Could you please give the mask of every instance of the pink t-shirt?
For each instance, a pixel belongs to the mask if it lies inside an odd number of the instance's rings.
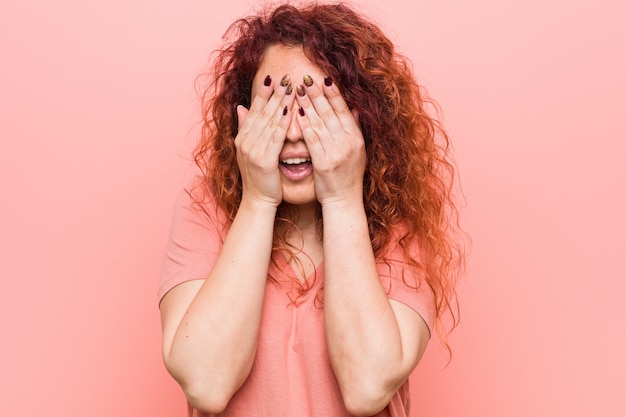
[[[275,263],[270,266],[269,274],[275,279],[267,281],[256,357],[248,379],[231,400],[227,408],[220,416],[237,417],[274,417],[278,416],[327,417],[349,416],[344,406],[339,388],[331,367],[326,346],[323,309],[323,265],[318,266],[315,272],[305,282],[306,291],[302,291],[302,285],[289,277],[291,269],[284,256],[275,254]],[[214,203],[207,199],[200,206],[192,204],[194,192],[187,187],[177,200],[168,245],[160,279],[159,300],[175,286],[186,281],[206,278],[217,258],[225,232],[220,225],[224,213],[219,213],[219,221],[213,221],[216,211]],[[434,317],[433,295],[425,283],[417,290],[406,285],[401,278],[402,270],[401,253],[397,246],[387,253],[388,263],[378,262],[378,269],[382,284],[390,298],[404,303],[419,313],[431,330]],[[409,390],[407,381],[396,393],[387,407],[376,416],[404,417],[409,415]],[[405,281],[415,283],[420,277],[407,268],[404,273]],[[193,416],[208,416],[195,410]]]

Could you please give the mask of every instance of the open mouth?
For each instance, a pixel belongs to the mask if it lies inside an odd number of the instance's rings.
[[[311,159],[307,157],[293,157],[291,158],[285,158],[280,160],[279,166],[280,170],[285,177],[289,180],[295,182],[300,181],[308,177],[312,174],[313,170],[312,166]]]
[[[281,166],[290,171],[295,172],[305,170],[311,166],[311,158],[289,158],[280,161]]]

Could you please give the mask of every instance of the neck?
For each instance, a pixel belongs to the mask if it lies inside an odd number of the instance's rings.
[[[285,204],[284,207],[283,216],[292,220],[297,227],[303,234],[307,234],[311,232],[315,232],[317,228],[316,213],[318,213],[318,204],[304,205],[297,205],[299,206]]]

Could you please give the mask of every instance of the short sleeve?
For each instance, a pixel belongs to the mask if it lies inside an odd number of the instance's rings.
[[[219,211],[209,193],[203,191],[199,176],[197,176],[187,181],[176,201],[166,251],[161,270],[158,296],[160,301],[166,293],[174,287],[186,281],[207,278],[218,256],[222,243],[222,236],[224,215]]]
[[[432,335],[436,314],[435,309],[435,296],[431,288],[425,278],[423,273],[418,267],[411,265],[405,261],[405,256],[399,244],[395,239],[388,248],[384,255],[377,262],[377,268],[381,282],[389,298],[400,302],[410,307],[420,315],[427,325]],[[410,249],[412,256],[419,260],[419,248],[416,241]]]

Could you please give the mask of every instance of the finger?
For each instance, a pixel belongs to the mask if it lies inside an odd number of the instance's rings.
[[[248,114],[248,109],[242,105],[238,105],[236,109],[237,110],[238,124],[238,130],[241,130],[242,125],[246,118]]]
[[[293,104],[295,100],[294,95],[290,93],[284,95],[278,108],[274,116],[268,125],[265,134],[270,136],[267,144],[266,151],[277,158],[284,144],[291,121],[293,116],[292,112]]]
[[[332,109],[317,87],[311,85],[305,89],[302,85],[297,90],[297,98],[300,114],[299,120],[304,140],[312,143],[321,142],[321,146],[325,148],[331,147],[333,143],[343,132],[336,116],[329,114],[328,113],[325,120],[321,118],[317,111],[318,110],[313,104],[313,99],[310,98],[308,92],[313,91],[319,93],[316,99],[321,107],[332,113]],[[324,106],[323,102],[327,102]]]
[[[284,143],[284,132],[282,138],[280,134],[275,135],[275,131],[280,125],[284,107],[293,103],[292,85],[281,82],[276,88],[273,93],[258,114],[254,115],[252,109],[257,108],[256,104],[249,110],[237,107],[237,112],[242,124],[235,141],[236,147],[242,152],[251,155],[255,155],[253,159],[260,158],[268,160],[274,158],[273,154],[267,154],[269,146],[270,152],[274,152],[274,146],[270,147],[270,143],[276,141],[280,144]],[[288,81],[288,77],[282,79]]]
[[[298,90],[298,102],[308,115],[314,128],[318,128],[314,115],[317,115],[327,129],[335,132],[342,128],[341,124],[334,110],[325,96],[323,91],[318,83],[314,82],[312,77],[305,75],[303,80],[306,87],[302,86]],[[311,106],[315,111],[313,112]]]
[[[271,119],[276,112],[282,98],[286,92],[292,89],[289,82],[289,76],[286,74],[276,86],[270,76],[265,77],[263,85],[258,90],[256,95],[253,99],[246,118],[249,122],[243,123],[240,130],[246,134],[254,130],[261,131]]]
[[[357,109],[352,109],[351,112],[353,117],[357,123],[358,124],[360,124],[360,115]]]
[[[297,120],[304,140],[315,168],[316,167],[322,170],[323,161],[326,161],[326,150],[320,139],[319,135],[312,125],[311,120],[302,106],[298,110]],[[312,105],[309,109],[313,110]],[[319,118],[316,120],[322,121]]]
[[[354,133],[355,129],[360,131],[360,127],[358,121],[358,112],[355,113],[351,111],[340,92],[336,84],[333,83],[331,77],[326,77],[324,81],[323,92],[340,123],[347,132]]]
[[[256,95],[252,97],[252,101],[250,107],[249,112],[252,116],[256,117],[262,110],[272,95],[275,87],[272,79],[268,74],[264,80],[263,84],[258,88]]]

